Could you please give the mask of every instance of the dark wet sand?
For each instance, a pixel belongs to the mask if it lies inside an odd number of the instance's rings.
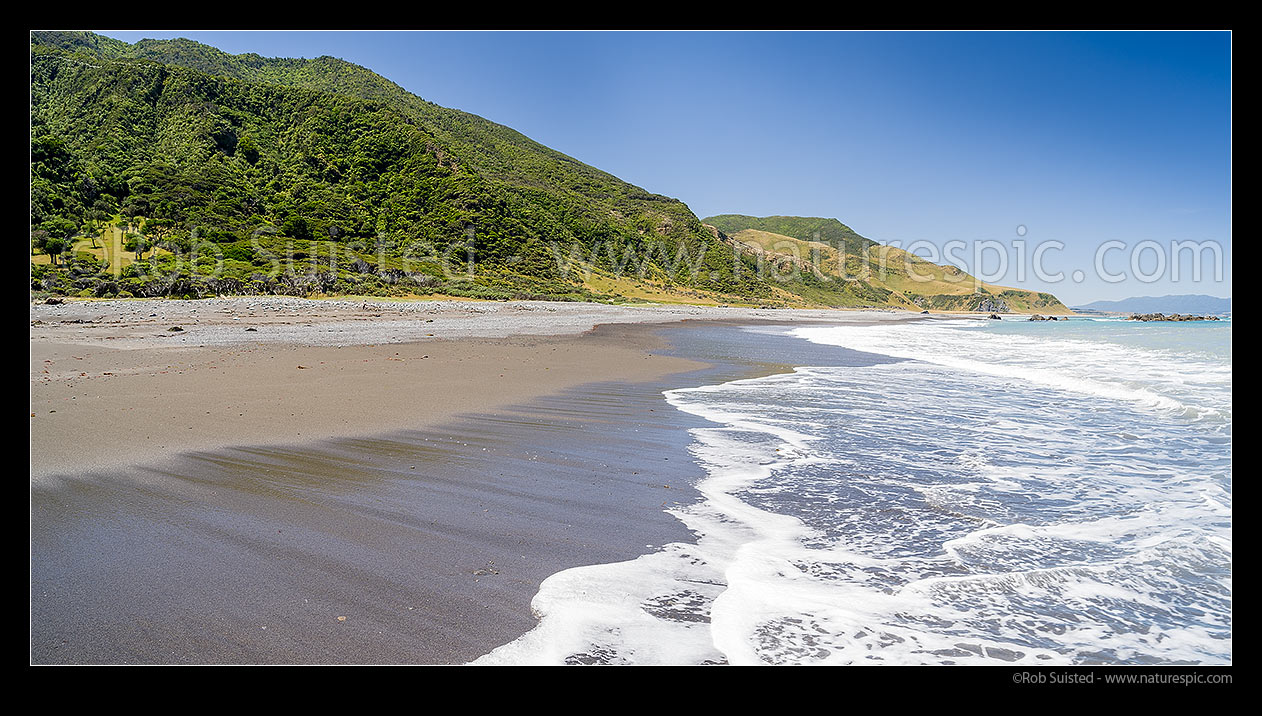
[[[602,382],[569,389],[516,407],[463,418],[440,427],[288,447],[269,446],[190,453],[162,463],[41,479],[32,485],[31,661],[35,663],[466,663],[534,627],[529,603],[543,578],[568,567],[629,559],[665,543],[690,539],[689,533],[663,507],[695,500],[700,469],[687,456],[688,429],[701,422],[666,405],[660,391],[780,370],[789,364],[822,364],[836,355],[792,339],[752,335],[731,325],[698,324],[654,329],[681,355],[713,364],[705,370],[637,382]]]

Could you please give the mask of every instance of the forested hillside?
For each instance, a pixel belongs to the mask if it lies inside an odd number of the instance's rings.
[[[131,229],[130,244],[168,250],[135,253],[121,284],[150,294],[171,289],[147,279],[156,262],[201,250],[198,262],[219,266],[218,273],[186,271],[179,286],[199,292],[303,291],[312,287],[326,291],[385,292],[438,289],[463,295],[588,297],[576,259],[606,270],[631,265],[650,279],[749,297],[768,293],[754,272],[734,265],[732,256],[680,201],[644,191],[481,118],[427,103],[364,69],[336,59],[280,60],[230,55],[190,41],[124,43],[84,33],[35,33],[32,44],[32,226],[37,240],[67,241],[112,222]],[[303,270],[272,278],[276,262],[297,261]],[[53,290],[63,283],[51,263],[40,280]],[[323,251],[324,266],[311,260]]]
[[[245,293],[407,295],[440,294],[500,299],[631,300],[842,306],[918,306],[879,281],[843,280],[730,237],[753,221],[778,235],[809,236],[864,261],[874,243],[832,219],[717,217],[704,225],[681,201],[646,191],[481,117],[431,104],[365,68],[335,58],[285,59],[227,53],[190,40],[123,42],[87,32],[47,32],[31,36],[31,223],[33,292],[89,296],[201,296]]]

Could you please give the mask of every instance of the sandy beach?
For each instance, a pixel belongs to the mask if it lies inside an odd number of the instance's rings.
[[[691,419],[666,406],[660,391],[686,383],[782,370],[791,359],[773,340],[760,350],[728,339],[742,325],[769,322],[869,322],[919,318],[897,313],[616,307],[581,304],[385,303],[255,298],[189,302],[141,301],[75,303],[31,308],[32,662],[40,663],[465,663],[533,627],[529,603],[541,580],[567,567],[631,559],[651,545],[689,539],[687,530],[664,509],[693,498],[690,485],[700,474],[685,449]]]
[[[255,297],[194,301],[98,301],[31,306],[31,478],[67,471],[82,471],[149,461],[185,451],[243,444],[275,444],[367,435],[431,425],[460,414],[484,411],[597,380],[641,381],[698,367],[686,361],[653,354],[661,342],[634,327],[683,321],[790,322],[908,320],[915,316],[891,312],[795,311],[700,307],[633,307],[556,303],[316,301],[283,297]]]
[[[975,673],[981,688],[1230,686],[1234,651],[1233,40],[1230,27],[1195,30],[719,30],[617,31],[457,30],[28,30],[29,666],[754,666],[881,667],[832,673],[906,681],[905,666],[955,687]]]

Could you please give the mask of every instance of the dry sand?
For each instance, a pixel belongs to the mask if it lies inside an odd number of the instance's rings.
[[[894,310],[846,311],[815,309],[765,309],[726,307],[648,305],[626,306],[567,302],[407,301],[333,299],[317,300],[288,297],[240,297],[192,301],[155,299],[145,300],[72,301],[58,305],[34,304],[30,310],[32,346],[42,342],[97,343],[119,348],[272,344],[343,346],[427,341],[432,338],[494,338],[522,335],[564,335],[580,333],[600,324],[667,323],[689,320],[804,322],[862,322],[920,319],[920,315]],[[174,325],[184,332],[169,332]]]
[[[703,307],[636,307],[556,303],[321,301],[281,297],[254,297],[191,301],[93,301],[31,306],[31,479],[61,472],[89,470],[148,461],[186,451],[245,444],[285,444],[343,436],[360,436],[433,425],[463,413],[480,412],[597,380],[645,380],[697,367],[688,361],[655,355],[656,338],[628,326],[694,320],[803,322],[911,320],[917,316],[896,312],[801,311]]]

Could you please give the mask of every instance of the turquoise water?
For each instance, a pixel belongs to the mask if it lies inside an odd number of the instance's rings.
[[[989,321],[985,329],[999,335],[1025,335],[1064,339],[1108,342],[1122,346],[1145,350],[1162,351],[1205,357],[1209,360],[1231,362],[1232,356],[1231,334],[1232,322],[1230,317],[1217,321],[1177,322],[1143,322],[1111,317],[1075,317],[1065,320],[1038,322],[1023,320]]]
[[[1232,655],[1232,396],[1231,323],[1143,323],[1112,319],[1075,319],[1053,322],[946,320],[775,329],[820,348],[861,351],[899,360],[847,366],[799,366],[791,373],[667,391],[667,400],[679,410],[709,419],[714,426],[692,430],[692,454],[708,475],[697,487],[704,499],[673,513],[698,535],[696,544],[674,544],[629,562],[567,570],[546,580],[534,603],[543,619],[538,629],[484,658],[490,663],[560,663],[568,653],[598,653],[610,663],[877,664],[1231,664]]]

